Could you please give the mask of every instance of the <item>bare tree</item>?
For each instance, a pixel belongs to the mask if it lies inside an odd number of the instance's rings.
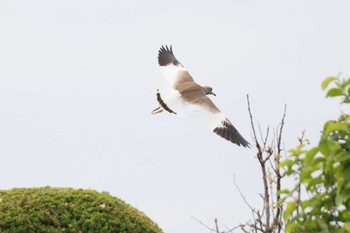
[[[281,174],[279,165],[280,163],[282,148],[282,135],[286,113],[286,106],[285,104],[283,115],[280,123],[274,131],[273,139],[270,139],[270,131],[268,127],[264,137],[260,125],[258,127],[260,138],[258,136],[256,127],[254,123],[253,115],[251,110],[249,96],[247,95],[248,108],[255,147],[257,150],[257,159],[260,165],[261,172],[261,176],[263,183],[263,191],[260,195],[264,204],[260,210],[250,205],[241,191],[234,178],[234,183],[240,194],[247,205],[251,209],[253,220],[249,221],[245,224],[240,224],[242,232],[252,232],[275,233],[281,232],[283,223],[281,214],[282,210],[281,195],[280,197],[282,175]]]
[[[254,147],[257,152],[256,157],[260,167],[263,184],[263,191],[260,195],[262,199],[263,204],[261,209],[252,206],[245,197],[237,183],[234,176],[233,181],[242,198],[252,213],[252,219],[243,224],[242,223],[232,228],[229,228],[225,231],[220,231],[218,225],[217,219],[214,219],[215,227],[210,227],[194,217],[191,217],[212,232],[219,233],[229,233],[238,230],[247,233],[251,232],[256,233],[260,232],[265,233],[280,233],[283,225],[282,214],[282,208],[283,208],[280,194],[281,188],[281,182],[283,177],[280,170],[280,163],[282,150],[282,135],[286,114],[286,106],[285,104],[283,115],[279,124],[275,130],[273,130],[273,136],[270,135],[270,130],[269,126],[263,136],[263,133],[259,125],[256,129],[250,104],[249,96],[247,94],[247,102],[254,143]]]

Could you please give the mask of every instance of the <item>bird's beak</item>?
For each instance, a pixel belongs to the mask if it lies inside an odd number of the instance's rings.
[[[217,95],[213,92],[210,93],[215,96]]]

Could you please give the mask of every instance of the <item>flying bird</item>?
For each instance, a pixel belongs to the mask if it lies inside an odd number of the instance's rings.
[[[172,46],[161,46],[158,55],[158,61],[162,74],[172,87],[172,91],[168,94],[167,98],[163,99],[158,90],[157,93],[157,99],[159,106],[151,112],[155,114],[162,112],[164,110],[177,115],[173,107],[180,103],[190,107],[193,114],[196,117],[201,121],[211,130],[218,135],[231,142],[238,145],[238,146],[249,147],[250,144],[244,139],[235,127],[223,113],[218,108],[207,95],[215,95],[212,88],[208,86],[202,86],[196,83],[188,71],[176,58],[172,50]]]

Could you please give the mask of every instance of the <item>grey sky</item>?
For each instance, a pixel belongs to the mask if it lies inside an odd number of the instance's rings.
[[[165,84],[157,66],[157,51],[161,45],[172,44],[175,55],[189,70],[197,83],[213,86],[217,96],[212,98],[219,108],[226,113],[244,137],[251,141],[251,133],[245,94],[250,95],[254,116],[263,129],[277,125],[282,115],[284,104],[288,105],[284,140],[288,150],[297,144],[296,139],[304,128],[312,143],[316,143],[324,120],[337,117],[340,109],[335,100],[324,100],[319,84],[325,77],[342,72],[345,77],[349,77],[350,45],[350,3],[346,1],[299,0],[295,1],[146,1],[38,1],[0,0],[0,123],[1,189],[16,187],[56,186],[94,189],[111,193],[143,211],[169,233],[188,232],[197,233],[207,231],[190,217],[193,216],[210,225],[216,217],[223,224],[233,226],[250,218],[250,213],[232,184],[234,174],[248,200],[255,204],[260,204],[258,194],[261,189],[259,168],[254,156],[256,151],[238,147],[213,134],[192,118],[178,118],[166,113],[155,116],[149,114],[156,104],[155,90]]]

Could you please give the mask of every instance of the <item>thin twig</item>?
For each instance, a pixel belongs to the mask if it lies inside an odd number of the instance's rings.
[[[277,143],[278,156],[281,152],[281,148],[282,134],[283,129],[285,120],[286,114],[287,105],[285,104],[284,108],[284,112],[282,117],[281,124],[278,136],[278,145]]]
[[[203,226],[209,230],[215,232],[215,229],[211,228],[205,224],[204,223],[193,216],[190,217],[193,218],[195,220]]]
[[[229,233],[230,233],[237,229],[241,227],[242,224],[239,225],[234,227],[230,229],[229,227],[225,225],[225,226],[227,229],[228,230],[224,232]]]
[[[270,161],[270,157],[274,154],[273,153],[269,153],[267,157],[263,160],[263,163],[266,163],[269,159]]]
[[[281,175],[279,166],[280,166],[281,149],[282,133],[284,125],[286,115],[286,111],[287,105],[285,105],[283,114],[279,131],[277,138],[278,142],[277,143],[277,153],[275,157],[276,167],[275,171],[277,179],[276,184],[276,197],[277,209],[276,214],[274,217],[274,223],[273,225],[277,226],[277,232],[280,232],[282,227],[281,219],[281,215],[282,207],[280,204],[281,196],[280,197],[281,185],[281,181],[282,177]]]
[[[214,223],[215,221],[216,232],[219,233],[221,233],[219,231],[218,222],[216,218],[215,217]]]
[[[263,136],[262,133],[261,127],[259,121],[258,123],[258,127],[260,135],[260,139],[263,143],[265,141]],[[269,127],[268,126],[267,131],[269,131]]]
[[[242,224],[236,226],[230,229],[229,227],[225,227],[229,229],[226,231],[222,231],[220,232],[219,229],[218,225],[218,221],[215,217],[214,223],[215,221],[215,229],[210,227],[209,226],[205,224],[201,221],[193,216],[190,217],[192,218],[206,228],[212,232],[220,233],[227,233],[231,233],[235,230],[239,228],[242,228]]]
[[[253,132],[254,141],[256,142],[256,146],[259,152],[261,151],[260,145],[259,145],[256,134],[255,129],[254,123],[252,115],[250,106],[249,95],[247,95],[248,109],[249,114],[250,118],[251,125]]]
[[[246,198],[243,194],[240,188],[237,184],[235,178],[235,174],[233,177],[233,182],[238,191],[239,191],[240,195],[246,204],[253,212],[253,213],[257,212],[255,210],[249,203],[246,199]]]

